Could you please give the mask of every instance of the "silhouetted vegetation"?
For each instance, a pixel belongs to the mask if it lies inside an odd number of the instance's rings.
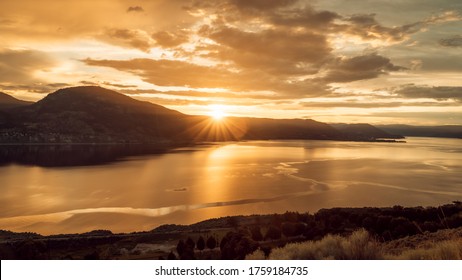
[[[431,236],[434,232],[455,228],[462,228],[462,202],[435,207],[404,207],[398,206],[383,208],[341,208],[323,209],[314,214],[307,213],[287,212],[283,214],[240,216],[212,219],[188,226],[166,225],[152,231],[129,234],[113,234],[109,231],[99,230],[77,235],[58,235],[45,237],[34,233],[15,233],[8,231],[0,231],[0,259],[82,259],[143,258],[147,256],[166,259],[241,259],[257,250],[256,256],[271,257],[276,249],[291,243],[325,240],[321,243],[309,243],[308,247],[313,253],[317,247],[327,244],[342,246],[334,257],[339,258],[349,258],[355,254],[361,258],[375,258],[381,254],[385,257],[389,252],[375,252],[376,255],[368,255],[361,248],[374,251],[369,242],[372,240],[378,244],[388,244],[416,236]],[[428,249],[410,248],[415,251],[394,252],[394,258],[407,258],[441,256],[441,258],[450,258],[459,256],[458,249],[454,249],[445,256],[444,250],[449,244],[441,244],[441,246]],[[177,236],[169,249],[162,253],[142,249],[136,244],[148,244],[156,240],[172,240],[172,236]],[[330,251],[317,257],[329,258]],[[363,233],[367,231],[367,239]],[[344,237],[350,238],[346,242]],[[204,238],[204,232],[208,238]],[[355,235],[351,234],[360,231]],[[177,254],[172,253],[176,250]]]
[[[203,237],[201,236],[200,236],[196,244],[197,249],[200,251],[204,250],[205,246],[205,241]]]
[[[261,232],[261,229],[259,225],[254,225],[256,226],[252,226],[250,229],[252,239],[256,241],[261,241],[263,240],[263,236]]]
[[[211,236],[207,239],[207,243],[206,244],[208,249],[212,250],[216,247],[217,243],[216,239],[212,236]]]
[[[222,240],[220,244],[221,254],[221,259],[244,259],[246,255],[253,252],[259,247],[258,243],[253,240],[250,236],[249,231],[241,230],[236,232],[237,231],[228,232]]]

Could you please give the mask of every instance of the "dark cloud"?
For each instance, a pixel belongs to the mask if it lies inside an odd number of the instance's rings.
[[[391,27],[387,27],[380,24],[375,18],[376,14],[360,14],[358,15],[354,15],[344,19],[344,20],[350,24],[347,25],[339,26],[339,31],[345,32],[351,35],[355,35],[367,40],[375,40],[375,39],[387,41],[402,41],[407,38],[408,35],[418,32],[422,27],[422,23],[420,22],[413,23],[400,26]]]
[[[147,34],[143,32],[138,30],[122,29],[108,29],[105,33],[105,38],[114,43],[119,45],[132,47],[140,50],[144,52],[149,52],[152,45],[150,38]]]
[[[82,85],[98,86],[99,86],[99,83],[91,81],[89,81],[83,80],[78,83]]]
[[[55,83],[45,84],[41,83],[21,84],[9,85],[0,83],[0,88],[1,90],[10,91],[27,91],[33,93],[48,94],[62,88],[68,87],[72,86],[72,85],[65,83]]]
[[[308,29],[314,31],[320,31],[331,30],[335,27],[334,20],[342,18],[339,14],[329,11],[316,11],[310,7],[305,7],[302,9],[295,9],[283,11],[279,11],[275,13],[268,15],[268,21],[275,25],[288,27],[301,28]]]
[[[230,99],[236,100],[240,99],[248,101],[252,99],[261,100],[266,99],[271,100],[274,98],[265,94],[234,92],[223,92],[217,91],[207,92],[199,90],[177,91],[159,91],[150,89],[120,88],[119,91],[126,94],[133,95],[133,96],[146,94],[157,95],[155,94],[162,95],[176,96],[180,98],[185,98],[198,97],[202,98],[204,97],[208,99],[213,98],[220,98],[221,100]]]
[[[367,55],[358,56],[350,58],[340,59],[329,65],[329,69],[326,74],[322,79],[327,82],[331,83],[333,82],[342,83],[375,78],[393,71],[397,71],[405,69],[405,68],[392,64],[389,58],[384,57],[377,54],[369,54]]]
[[[127,12],[142,12],[145,10],[140,6],[130,6],[127,10]]]
[[[229,0],[228,3],[240,9],[248,9],[267,10],[271,10],[290,6],[299,1],[297,0]]]
[[[252,32],[240,30],[236,28],[230,28],[225,27],[218,29],[203,28],[201,35],[206,36],[219,44],[211,47],[212,52],[210,56],[223,61],[231,61],[240,67],[252,69],[259,69],[274,74],[290,75],[299,74],[313,74],[313,65],[319,63],[329,55],[331,50],[328,44],[325,36],[307,32],[296,32],[289,30],[274,30],[270,29],[257,32]]]
[[[152,33],[152,37],[156,42],[156,43],[162,47],[167,48],[171,48],[176,47],[184,43],[188,42],[189,38],[186,32],[181,32],[181,31],[176,33],[165,31],[160,31],[153,34]]]
[[[0,82],[18,83],[21,84],[29,82],[38,82],[37,78],[34,77],[34,72],[40,70],[45,71],[55,65],[55,61],[47,54],[43,52],[32,50],[15,50],[5,49],[0,51]]]
[[[145,81],[161,86],[205,87],[230,87],[230,83],[225,84],[224,79],[231,74],[225,69],[219,69],[215,67],[210,67],[198,65],[182,61],[168,60],[137,59],[129,60],[97,60],[87,59],[83,61],[89,65],[111,67],[120,70],[136,73],[143,77]]]
[[[456,21],[461,21],[462,17],[459,11],[455,10],[449,10],[438,14],[436,14],[422,21],[423,24],[436,24],[449,22]],[[461,8],[462,8],[462,7],[458,7]]]
[[[138,75],[145,81],[154,85],[165,86],[177,86],[193,88],[223,88],[232,91],[240,92],[263,91],[273,91],[278,93],[278,95],[270,98],[280,98],[290,96],[319,96],[325,94],[326,90],[325,86],[314,81],[306,80],[291,82],[255,69],[242,71],[234,71],[225,65],[221,66],[206,66],[194,64],[185,61],[171,60],[136,59],[128,60],[102,60],[86,59],[82,61],[88,65],[108,67],[123,71],[129,72]]]
[[[208,97],[227,98],[231,97],[234,98],[240,96],[234,93],[224,92],[207,92],[195,90],[183,91],[160,91],[149,89],[134,89],[136,88],[128,89],[123,89],[123,88],[119,90],[125,94],[134,95],[132,96],[138,95],[149,94],[154,95],[158,94],[159,95],[166,95],[182,97],[205,97],[210,98]],[[247,96],[244,97],[247,98]]]
[[[453,100],[462,101],[462,86],[425,86],[409,85],[404,86],[394,90],[393,93],[402,97],[411,98],[429,98],[439,100]]]
[[[341,102],[335,101],[337,102],[302,102],[298,104],[308,108],[359,108],[363,109],[384,108],[388,108],[407,107],[411,106],[414,107],[418,106],[419,107],[424,107],[447,106],[454,106],[454,103],[432,102],[387,102],[379,101],[369,102],[351,101],[347,101]]]
[[[135,88],[138,86],[134,85],[128,85],[119,83],[103,82],[102,84],[106,86],[114,87],[119,89],[122,88]]]
[[[408,24],[389,27],[383,25],[375,19],[376,14],[358,14],[343,18],[343,21],[348,24],[340,24],[336,26],[338,32],[358,36],[366,40],[378,40],[392,42],[400,42],[409,38],[409,35],[425,30],[429,26],[454,21],[460,21],[462,18],[458,12],[452,11],[446,11],[432,16],[420,21],[416,21]]]
[[[3,25],[8,26],[12,25],[16,23],[14,20],[6,19],[0,19],[0,25]]]
[[[193,0],[191,4],[185,9],[192,11],[199,9],[218,9],[222,12],[226,12],[228,13],[232,11],[249,12],[256,12],[260,11],[265,12],[278,9],[283,8],[289,7],[300,1],[298,0]]]
[[[192,12],[197,11],[206,11],[208,15],[214,14],[217,18],[213,24],[240,23],[244,21],[250,24],[254,23],[257,25],[271,24],[274,28],[300,28],[305,30],[312,29],[312,31],[318,31],[330,29],[334,20],[342,17],[336,13],[328,11],[317,11],[305,2],[298,0],[255,0],[251,1],[247,0],[219,0],[217,1],[195,1],[188,10]]]
[[[462,36],[460,35],[456,35],[451,37],[442,39],[439,40],[439,44],[446,47],[454,47],[454,48],[458,47],[462,47]]]

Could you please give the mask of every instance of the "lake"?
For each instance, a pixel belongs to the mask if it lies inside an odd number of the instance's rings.
[[[211,218],[233,215],[280,213],[287,211],[314,212],[322,208],[376,206],[434,206],[462,199],[462,139],[408,138],[406,143],[376,143],[325,141],[255,141],[222,143],[174,149],[155,149],[145,153],[141,151],[124,154],[121,148],[88,145],[76,147],[20,146],[1,146],[0,179],[0,229],[16,231],[31,231],[43,234],[78,233],[99,229],[108,229],[114,232],[129,232],[150,230],[162,224],[188,224]]]

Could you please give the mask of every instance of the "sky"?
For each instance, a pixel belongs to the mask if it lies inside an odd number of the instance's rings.
[[[0,0],[0,91],[25,100],[38,100],[60,88],[83,85],[97,85],[118,91],[140,100],[148,101],[189,114],[203,115],[219,108],[228,116],[243,116],[273,118],[304,118],[333,123],[346,122],[351,123],[437,125],[462,124],[462,1],[458,0],[318,0],[66,0],[18,0],[12,1]]]

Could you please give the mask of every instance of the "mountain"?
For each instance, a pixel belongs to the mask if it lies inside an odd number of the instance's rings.
[[[397,133],[390,133],[369,124],[364,123],[362,124],[350,124],[338,123],[336,124],[329,124],[333,127],[343,133],[344,133],[345,137],[353,139],[370,137],[370,139],[400,139],[404,137]]]
[[[10,112],[15,123],[14,127],[20,130],[15,132],[22,133],[28,142],[132,142],[162,142],[176,140],[178,135],[184,128],[185,123],[180,120],[186,115],[148,102],[139,101],[111,90],[93,86],[88,86],[62,89],[48,95],[43,99],[31,105],[18,108]]]
[[[389,133],[394,134],[398,134],[406,136],[427,137],[455,138],[462,138],[462,126],[460,125],[431,126],[422,126],[400,125],[378,125],[377,127]]]
[[[17,107],[24,106],[32,104],[32,102],[29,102],[17,99],[7,94],[0,92],[0,110],[8,109]]]
[[[215,121],[208,117],[202,116],[190,116],[152,103],[140,101],[114,91],[95,86],[84,86],[61,89],[32,104],[11,108],[0,117],[0,142],[17,143],[187,143],[203,141],[223,141],[269,139],[316,139],[372,141],[377,138],[394,138],[388,134],[375,129],[371,126],[360,131],[353,125],[348,128],[348,134],[327,124],[312,120],[292,119],[283,119],[242,118],[230,117],[223,121]]]

